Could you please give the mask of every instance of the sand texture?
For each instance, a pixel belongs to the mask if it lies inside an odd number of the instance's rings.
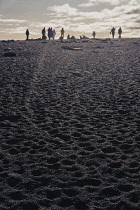
[[[0,169],[0,179],[1,183],[0,188],[0,210],[84,210],[88,209],[93,210],[140,210],[139,189],[139,180],[140,116],[140,39],[134,39],[106,40],[97,39],[97,40],[69,42],[49,41],[30,41],[0,42],[0,139],[0,158],[1,162]],[[10,52],[11,54],[4,54]]]

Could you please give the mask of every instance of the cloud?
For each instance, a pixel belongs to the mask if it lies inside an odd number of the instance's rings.
[[[8,29],[8,28],[0,31],[2,32],[6,33],[4,32],[12,34],[18,33],[16,34],[23,33],[24,33],[27,28],[25,27],[15,27],[17,28],[12,29],[14,28]]]
[[[89,0],[87,3],[79,4],[79,7],[89,7],[94,6],[97,5],[95,6],[102,4],[106,4],[104,3],[108,4],[113,5],[115,6],[127,1],[128,0]]]
[[[48,7],[47,9],[50,13],[51,16],[53,16],[53,18],[79,18],[81,19],[88,18],[92,18],[93,20],[93,18],[97,19],[98,18],[102,18],[102,14],[98,12],[83,12],[76,8],[68,6],[70,5],[68,4],[63,4],[65,5],[58,6],[54,5],[56,6]],[[70,20],[73,21],[72,19]]]
[[[90,0],[86,3],[80,4],[77,6],[82,7],[89,7],[93,6],[97,3],[96,0]]]
[[[110,16],[119,16],[117,15],[121,16],[125,14],[138,14],[139,9],[140,11],[140,6],[138,5],[136,6],[134,5],[130,7],[129,5],[120,5],[122,6],[117,6],[112,9],[113,10],[107,9],[105,9],[100,12],[102,12],[108,14]],[[128,15],[127,17],[129,17]]]
[[[58,6],[54,5],[56,6],[50,6],[46,9],[51,12],[52,12],[52,15],[57,15],[55,16],[59,15],[59,17],[68,16],[77,16],[78,9],[74,8],[75,7],[70,7],[69,4],[63,4],[65,5]]]
[[[24,36],[26,29],[27,31],[27,27],[23,26],[21,27],[16,27],[13,29],[14,28],[9,29],[11,28],[3,29],[2,28],[0,32],[2,33],[11,34],[9,35],[16,34],[23,34]],[[39,32],[35,30],[31,30],[30,33],[30,35],[39,35]]]
[[[118,5],[124,2],[126,2],[126,0],[98,0],[99,3],[107,3],[113,5]]]
[[[7,23],[25,23],[26,21],[26,20],[12,19],[0,19],[0,22]]]
[[[140,27],[130,27],[130,29],[136,30],[140,30]]]
[[[136,9],[134,9],[129,12],[125,13],[128,14],[140,14],[140,8]]]
[[[91,2],[89,2],[87,3],[80,4],[77,6],[81,7],[85,7],[83,8],[87,7],[87,8],[95,5]]]
[[[127,4],[132,5],[137,5],[135,6],[140,5],[140,0],[132,0]]]
[[[140,20],[139,17],[136,21],[136,23],[140,23]]]

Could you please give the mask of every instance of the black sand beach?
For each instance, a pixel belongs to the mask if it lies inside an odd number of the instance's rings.
[[[120,39],[111,40],[103,39],[93,40],[93,39],[86,42],[79,41],[70,43],[67,42],[51,41],[44,42],[40,41],[30,41],[0,42],[0,73],[1,77],[0,88],[0,139],[0,158],[1,162],[0,173],[0,179],[1,183],[0,188],[1,197],[0,210],[59,210],[63,209],[72,210],[84,210],[88,209],[93,210],[136,210],[140,209],[139,191],[139,184],[140,112],[140,39]],[[16,56],[10,57],[3,54],[9,52],[13,52]]]

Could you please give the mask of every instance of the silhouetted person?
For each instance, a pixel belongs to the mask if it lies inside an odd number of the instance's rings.
[[[68,39],[70,39],[70,35],[68,33],[67,38]]]
[[[72,35],[70,39],[77,39],[73,36]]]
[[[30,39],[29,38],[29,30],[27,28],[26,33],[26,40]]]
[[[53,31],[51,26],[50,33],[50,37],[54,38],[53,37]]]
[[[53,31],[53,29],[49,27],[48,30],[48,35],[49,41],[52,37],[53,39],[54,40],[56,33],[54,29]]]
[[[63,41],[63,37],[61,36],[60,35],[59,39],[62,43]]]
[[[48,37],[50,41],[51,35],[51,28],[49,26],[48,31]]]
[[[115,32],[115,28],[113,27],[110,32],[111,35],[112,33],[112,38],[114,38]]]
[[[46,39],[46,33],[45,26],[42,30],[42,39]]]
[[[84,35],[83,34],[83,39],[90,39]]]
[[[53,41],[54,40],[56,33],[55,29],[53,29],[52,33],[53,37]]]
[[[94,39],[96,35],[95,31],[92,33],[93,37]]]
[[[65,32],[63,28],[61,30],[61,37],[65,38],[64,37],[64,32]]]
[[[121,26],[118,30],[119,38],[121,38],[122,31]]]

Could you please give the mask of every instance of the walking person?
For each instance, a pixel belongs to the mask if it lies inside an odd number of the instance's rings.
[[[112,38],[114,38],[115,34],[115,28],[113,27],[110,32],[111,35],[112,33]]]
[[[29,30],[27,28],[26,33],[26,40],[30,39],[29,38]]]
[[[46,39],[46,33],[45,26],[42,30],[42,39]]]
[[[64,32],[65,32],[63,28],[61,30],[61,37],[64,38]]]
[[[53,40],[54,40],[56,33],[55,29],[53,29],[52,33],[53,31]]]
[[[51,28],[49,26],[48,31],[48,37],[50,41],[51,35]]]
[[[118,30],[119,38],[121,38],[122,31],[121,26]]]
[[[95,31],[94,30],[92,34],[93,36],[94,39],[96,35]]]

